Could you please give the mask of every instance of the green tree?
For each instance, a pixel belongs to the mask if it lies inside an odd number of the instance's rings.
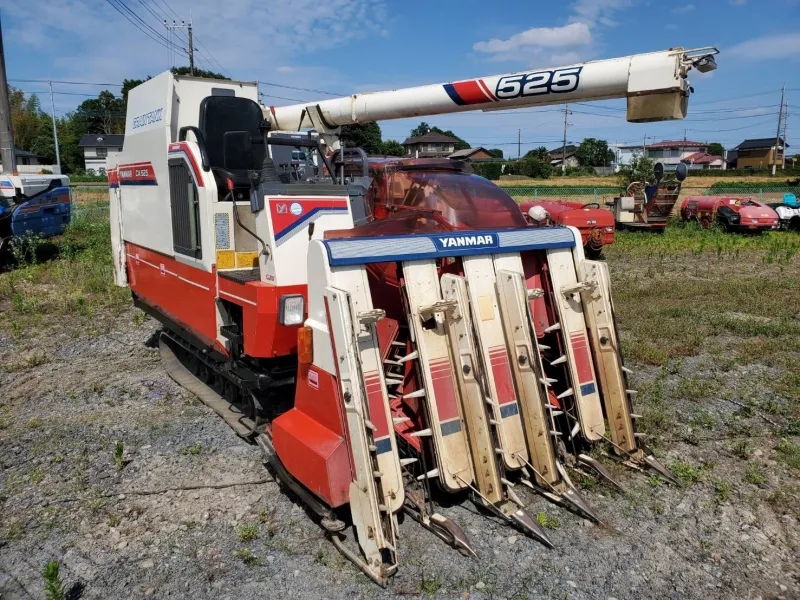
[[[405,148],[398,141],[390,139],[383,141],[381,148],[381,154],[388,156],[405,156]]]
[[[227,80],[231,79],[222,74],[208,70],[194,68],[194,76],[214,79]],[[190,68],[186,65],[181,67],[173,67],[171,70],[174,75],[190,76]]]
[[[375,121],[363,124],[354,124],[342,126],[340,137],[341,143],[346,147],[359,147],[364,149],[367,154],[382,154],[383,146],[380,127]]]
[[[504,158],[504,153],[502,149],[499,149],[496,148],[492,149],[488,149],[485,151],[495,158],[502,159]]]
[[[520,163],[519,168],[520,174],[529,177],[539,179],[548,179],[552,173],[552,166],[548,160],[543,160],[534,156],[530,156],[518,161]]]
[[[609,149],[606,141],[593,138],[586,138],[581,143],[576,150],[575,155],[581,167],[604,167],[609,165],[614,158],[614,153]]]
[[[724,157],[725,150],[722,144],[714,142],[715,143],[709,143],[707,147],[707,152],[708,154],[717,156]]]
[[[524,156],[524,158],[536,158],[541,161],[545,161],[549,162],[550,158],[549,156],[549,152],[545,146],[541,146],[527,152]]]
[[[412,138],[421,136],[426,134],[431,131],[431,127],[425,122],[421,122],[418,126],[411,130],[409,137]]]
[[[630,165],[622,165],[618,173],[618,181],[621,187],[626,188],[633,182],[640,182],[646,184],[651,184],[655,182],[654,165],[653,161],[643,156],[636,155],[632,159]]]

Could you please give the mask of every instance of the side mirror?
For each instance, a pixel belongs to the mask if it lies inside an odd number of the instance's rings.
[[[229,131],[224,133],[223,138],[223,154],[224,168],[231,171],[249,170],[253,168],[253,159],[252,144],[250,133],[245,131]]]
[[[656,183],[660,182],[663,178],[664,176],[664,168],[662,163],[656,163],[654,166],[654,173],[656,181]]]
[[[676,179],[680,182],[684,181],[688,174],[688,166],[684,163],[679,163],[676,168]]]

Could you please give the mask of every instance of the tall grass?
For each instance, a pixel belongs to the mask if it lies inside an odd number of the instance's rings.
[[[800,233],[783,231],[771,231],[758,234],[745,234],[727,233],[722,227],[714,226],[703,230],[698,223],[673,220],[663,233],[628,231],[618,231],[615,236],[615,243],[605,251],[610,258],[624,257],[639,258],[670,258],[684,256],[715,255],[719,258],[739,258],[741,251],[759,251],[761,260],[766,263],[791,261],[800,251]]]
[[[111,258],[110,232],[107,213],[95,211],[77,214],[63,235],[51,240],[28,238],[17,241],[13,252],[14,262],[6,272],[0,273],[0,310],[9,313],[10,319],[0,319],[0,331],[9,329],[17,335],[28,326],[46,326],[65,316],[92,317],[99,308],[112,308],[112,315],[129,304],[129,292],[113,285],[113,270]]]

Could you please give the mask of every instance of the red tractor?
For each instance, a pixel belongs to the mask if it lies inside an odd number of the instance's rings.
[[[684,221],[697,220],[704,229],[716,222],[730,232],[757,232],[779,228],[779,218],[775,210],[760,201],[750,198],[727,196],[690,196],[685,199],[681,205],[680,211],[681,217]]]
[[[523,202],[520,207],[528,222],[535,225],[551,224],[576,227],[580,232],[586,256],[592,259],[598,258],[602,253],[604,247],[613,243],[615,231],[614,215],[609,210],[601,209],[598,203],[583,204],[576,202],[537,201]]]

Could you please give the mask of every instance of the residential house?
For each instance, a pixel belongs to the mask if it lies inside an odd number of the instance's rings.
[[[118,134],[86,134],[80,139],[79,146],[83,147],[84,153],[85,168],[88,173],[101,174],[105,174],[107,167],[107,160],[114,157],[123,149],[124,135]]]
[[[775,149],[776,137],[770,138],[747,139],[735,147],[737,154],[737,169],[765,169],[771,166],[775,156]],[[778,138],[778,163],[780,164],[782,158],[785,154],[785,148],[790,146],[784,143],[783,138]]]
[[[24,174],[39,174],[43,170],[48,170],[52,172],[57,172],[57,168],[53,165],[41,163],[41,157],[34,153],[25,150],[15,149],[15,154],[17,165],[17,173]],[[4,167],[0,161],[0,173],[5,171]]]
[[[578,167],[579,165],[576,155],[577,146],[573,145],[565,145],[567,146],[558,147],[550,151],[548,155],[550,162],[553,167],[561,167],[562,163],[562,160],[567,167]]]
[[[457,140],[449,136],[434,132],[430,132],[421,136],[406,139],[402,144],[406,150],[406,156],[417,157],[447,158],[454,153]]]
[[[663,141],[650,144],[644,147],[640,145],[618,145],[617,165],[629,164],[634,155],[643,155],[653,161],[661,163],[667,171],[673,170],[689,156],[699,153],[706,154],[708,143],[684,140],[676,141]]]
[[[738,160],[738,150],[726,150],[725,157],[726,162],[727,166],[727,169],[736,169]]]
[[[490,160],[494,160],[496,158],[488,152],[485,148],[481,147],[472,148],[456,151],[449,155],[449,159],[460,160],[464,160],[470,162],[478,162]]]
[[[680,160],[684,163],[692,170],[706,170],[710,169],[715,170],[721,170],[726,168],[726,160],[721,156],[708,154],[704,152],[696,152]]]

